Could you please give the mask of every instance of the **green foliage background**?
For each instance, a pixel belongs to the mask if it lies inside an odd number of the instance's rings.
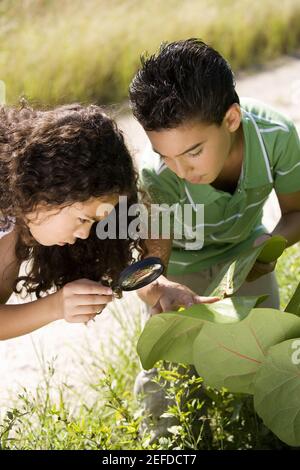
[[[1,0],[0,5],[0,78],[6,83],[8,103],[15,103],[23,94],[35,103],[53,105],[57,103],[76,101],[106,103],[118,103],[126,98],[129,83],[139,64],[139,55],[145,51],[154,52],[162,41],[168,41],[191,37],[199,37],[217,49],[228,59],[235,70],[263,63],[268,60],[297,49],[300,44],[300,4],[298,0],[266,0],[262,1],[244,0],[125,0],[25,0]]]

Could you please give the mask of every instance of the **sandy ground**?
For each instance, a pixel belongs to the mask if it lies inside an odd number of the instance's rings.
[[[121,322],[126,319],[127,328],[129,332],[134,330],[134,319],[139,318],[143,319],[143,306],[134,293],[129,294],[106,310],[96,321],[87,327],[81,324],[70,324],[63,321],[57,321],[30,334],[22,337],[0,342],[0,375],[1,379],[0,392],[0,405],[3,409],[11,403],[10,396],[16,396],[16,391],[24,386],[33,391],[42,377],[41,356],[47,362],[56,357],[55,366],[58,380],[66,380],[77,387],[83,379],[83,370],[79,367],[83,360],[88,364],[92,357],[91,350],[96,354],[100,354],[99,344],[106,350],[111,350],[111,337],[121,342],[123,337]],[[237,82],[237,89],[240,96],[251,96],[262,100],[274,106],[288,115],[293,119],[300,131],[300,56],[282,58],[261,70],[257,70],[238,77]],[[142,151],[147,143],[147,139],[142,129],[129,113],[118,118],[119,124],[124,131],[128,144],[133,152],[137,162]],[[280,216],[280,212],[276,198],[273,194],[268,201],[264,215],[264,222],[268,228],[272,229]],[[13,294],[8,303],[18,303],[23,301]]]

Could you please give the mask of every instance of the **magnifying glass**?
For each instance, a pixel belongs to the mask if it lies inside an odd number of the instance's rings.
[[[150,257],[140,261],[136,262],[124,269],[120,274],[117,282],[113,282],[108,276],[101,277],[103,281],[107,281],[109,285],[113,291],[113,296],[116,298],[122,298],[122,291],[131,291],[139,289],[147,285],[155,280],[163,273],[164,269],[164,265],[162,261],[159,257]]]

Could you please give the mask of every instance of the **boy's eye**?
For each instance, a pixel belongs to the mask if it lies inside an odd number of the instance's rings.
[[[197,150],[197,152],[193,153],[189,153],[188,156],[194,158],[192,157],[196,157],[198,156],[202,153],[203,149],[199,149],[201,150]]]

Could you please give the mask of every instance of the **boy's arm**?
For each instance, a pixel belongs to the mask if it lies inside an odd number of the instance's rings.
[[[165,276],[166,274],[167,268],[169,261],[172,249],[172,240],[171,238],[169,239],[150,239],[146,240],[146,244],[148,251],[149,252],[147,256],[155,256],[160,257],[165,267],[164,274]]]
[[[282,193],[277,195],[282,215],[278,223],[274,229],[272,235],[279,234],[283,236],[287,239],[287,246],[291,246],[300,240],[300,191],[297,192],[284,194]]]
[[[300,240],[300,143],[298,133],[294,124],[290,121],[285,121],[289,129],[289,132],[280,132],[276,141],[277,142],[270,154],[274,180],[274,186],[281,210],[281,218],[276,226],[270,235],[281,235],[287,239],[287,246],[291,246]],[[254,280],[263,275],[274,270],[276,262],[272,263],[256,263],[248,277],[247,280]],[[256,242],[262,241],[266,235],[262,235]]]
[[[157,256],[161,258],[165,266],[165,275],[161,275],[157,280],[137,291],[140,298],[145,302],[152,307],[152,314],[160,313],[166,311],[176,310],[179,306],[190,306],[196,303],[212,303],[220,299],[217,297],[204,297],[198,295],[186,286],[170,281],[165,276],[172,248],[172,239],[166,239],[150,240],[150,239],[146,242],[148,250],[148,256]]]
[[[176,309],[180,306],[189,306],[195,303],[211,303],[220,299],[216,297],[200,297],[186,286],[170,281],[166,278],[166,273],[172,248],[172,229],[169,239],[148,239],[146,243],[148,250],[147,257],[156,256],[161,258],[165,266],[165,272],[154,282],[137,291],[140,298],[145,302],[152,307],[152,314]],[[150,209],[150,203],[157,204],[167,204],[171,206],[177,202],[180,198],[178,191],[178,178],[174,173],[167,169],[158,174],[154,171],[144,169],[140,176],[143,190],[147,193],[146,204]],[[156,232],[159,237],[161,233],[160,228],[159,215],[155,213],[150,216],[156,218],[158,231]]]
[[[300,241],[300,191],[292,193],[277,193],[276,191],[281,211],[281,217],[278,223],[270,235],[282,235],[287,241],[287,247],[288,247]],[[264,263],[256,262],[253,267],[247,278],[248,281],[254,281],[263,275],[273,271],[276,265],[276,261],[271,263]],[[255,241],[262,243],[266,237],[264,234]]]

